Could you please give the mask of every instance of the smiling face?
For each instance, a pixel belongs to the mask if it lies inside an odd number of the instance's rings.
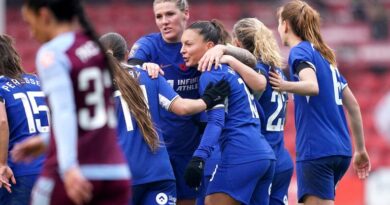
[[[196,30],[190,29],[188,29],[184,31],[184,32],[181,39],[182,45],[181,53],[183,56],[183,58],[187,67],[192,67],[198,64],[199,60],[200,60],[207,50],[214,46],[214,43],[205,41],[203,37]]]
[[[22,16],[24,21],[29,25],[30,29],[31,36],[41,43],[46,42],[50,40],[49,33],[48,28],[47,30],[48,24],[48,16],[49,14],[47,9],[46,8],[42,8],[37,11],[39,12],[35,12],[31,9],[24,5],[22,8]]]
[[[154,5],[155,22],[160,31],[162,35],[164,40],[169,43],[179,42],[182,34],[186,26],[189,17],[188,10],[182,11],[177,7],[175,3],[171,2],[164,2],[162,3],[158,3]]]

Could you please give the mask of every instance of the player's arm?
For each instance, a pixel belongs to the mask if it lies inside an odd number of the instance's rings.
[[[255,68],[257,62],[255,56],[247,50],[245,49],[229,45],[225,45],[219,44],[208,50],[203,56],[200,60],[198,66],[198,70],[202,71],[209,70],[210,70],[213,64],[217,67],[218,67],[220,63],[220,59],[221,59],[223,55],[231,55],[251,68]]]
[[[193,99],[181,98],[173,89],[167,82],[166,79],[162,77],[158,77],[157,80],[158,80],[159,104],[165,109],[178,115],[190,115],[198,113],[203,111],[223,102],[226,96],[230,95],[230,87],[228,83],[224,80],[219,81],[215,84],[209,84],[203,93],[201,98],[197,99]]]
[[[42,89],[47,97],[51,109],[53,133],[55,138],[57,151],[57,155],[59,166],[59,170],[61,177],[68,170],[73,167],[78,167],[77,154],[77,131],[77,115],[72,82],[69,74],[69,70],[71,66],[68,58],[61,53],[50,54],[51,51],[42,50],[38,53],[37,66],[42,84]],[[52,62],[48,64],[46,59],[48,55],[54,55]]]
[[[260,93],[264,91],[266,87],[267,81],[264,75],[255,71],[255,70],[243,63],[236,58],[232,56],[228,55],[224,55],[221,59],[221,63],[226,63],[241,76],[247,86],[253,91],[257,93]]]
[[[269,71],[269,77],[270,83],[272,87],[275,91],[284,91],[301,95],[306,96],[313,96],[318,95],[319,91],[318,83],[316,75],[315,70],[311,65],[305,62],[301,62],[297,67],[297,72],[300,80],[297,82],[287,81],[282,78],[279,74],[273,71]]]
[[[361,114],[360,107],[357,101],[352,92],[348,86],[346,86],[343,91],[343,104],[347,111],[349,118],[350,125],[352,133],[354,140],[355,153],[353,158],[353,162],[354,168],[357,171],[359,178],[363,179],[367,177],[371,168],[369,157],[365,147],[363,127],[362,119]]]
[[[218,140],[224,126],[225,116],[225,110],[223,105],[217,105],[216,107],[208,111],[207,112],[207,124],[200,143],[196,151],[195,151],[191,160],[187,166],[184,175],[185,180],[188,186],[195,188],[200,186],[203,175],[205,163],[205,160],[210,157],[215,145],[218,143]]]
[[[175,99],[171,105],[170,110],[172,112],[179,115],[189,115],[198,113],[211,108],[219,104],[223,104],[225,99],[230,93],[230,87],[227,81],[221,80],[215,84],[211,83],[207,86],[200,99],[192,100],[194,99],[186,99],[179,96]]]
[[[0,183],[0,187],[4,187],[7,191],[11,193],[11,185],[8,180],[11,180],[13,184],[17,183],[14,177],[13,172],[8,165],[7,161],[8,159],[9,134],[9,129],[7,116],[5,104],[3,98],[0,97],[2,101],[0,101]]]
[[[153,42],[146,38],[147,37],[142,37],[133,45],[129,54],[127,63],[130,65],[136,66],[140,66],[142,69],[146,70],[151,78],[157,78],[159,74],[164,75],[163,71],[158,64],[152,62],[151,53],[151,49],[153,49]]]

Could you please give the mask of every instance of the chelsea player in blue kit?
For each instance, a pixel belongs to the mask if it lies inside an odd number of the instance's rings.
[[[293,162],[290,155],[284,145],[284,129],[286,113],[286,109],[288,97],[287,92],[274,91],[268,81],[266,89],[258,100],[260,112],[265,116],[261,116],[261,131],[273,149],[277,159],[275,169],[270,198],[270,205],[282,205],[288,203],[288,190],[293,172]],[[271,30],[266,27],[262,22],[255,18],[244,18],[237,22],[233,28],[233,43],[250,51],[258,58],[258,64],[257,68],[268,80],[269,76],[268,74],[271,70],[275,71],[285,79],[283,72],[280,68],[282,67],[282,58],[280,54],[279,48]]]
[[[126,155],[132,172],[133,186],[133,195],[132,204],[137,205],[149,205],[176,204],[176,190],[175,179],[172,168],[170,164],[166,147],[160,143],[162,139],[159,112],[159,108],[161,107],[168,111],[181,115],[198,113],[223,101],[228,93],[229,87],[227,83],[223,82],[207,90],[205,95],[201,99],[195,100],[181,98],[166,81],[163,77],[158,77],[155,79],[151,79],[146,72],[138,68],[129,66],[123,63],[120,69],[114,71],[114,77],[117,83],[120,79],[115,78],[126,76],[125,79],[132,79],[125,85],[116,87],[120,88],[115,92],[116,98],[118,122],[119,141]],[[110,54],[119,61],[125,61],[127,56],[127,47],[125,39],[117,33],[109,33],[102,36],[100,40]]]
[[[274,163],[275,157],[272,149],[260,132],[260,123],[258,113],[255,105],[253,96],[240,76],[228,66],[225,64],[221,64],[220,66],[202,74],[199,83],[199,93],[202,94],[210,82],[216,82],[223,79],[229,82],[231,88],[231,92],[226,101],[226,107],[223,103],[207,111],[207,125],[200,144],[194,153],[192,158],[186,169],[185,176],[186,181],[190,186],[195,187],[199,186],[203,174],[204,164],[204,160],[208,158],[212,152],[213,146],[218,142],[220,146],[221,154],[221,160],[209,182],[205,203],[214,205],[217,204],[231,205],[240,203],[245,204],[268,204],[269,198],[269,191],[274,171]],[[181,41],[183,45],[181,50],[186,66],[191,67],[197,66],[200,59],[206,51],[213,47],[219,43],[225,28],[217,21],[214,20],[210,21],[199,21],[192,24],[184,31]],[[221,59],[221,63],[227,63],[236,59],[230,56],[225,56]],[[242,169],[248,171],[244,176]]]
[[[334,204],[335,187],[347,170],[351,161],[352,147],[343,105],[348,109],[355,145],[355,151],[353,159],[353,165],[360,178],[366,178],[370,169],[369,157],[365,148],[360,112],[358,104],[342,75],[338,71],[334,52],[325,44],[320,34],[320,15],[305,2],[295,0],[287,3],[278,10],[279,23],[278,31],[283,43],[291,48],[288,62],[290,67],[290,74],[292,82],[286,81],[274,72],[270,72],[270,82],[274,90],[281,92],[285,91],[294,93],[296,135],[296,163],[298,186],[298,198],[300,203],[309,204]]]
[[[156,24],[161,32],[146,35],[139,39],[133,46],[130,53],[129,64],[143,65],[153,77],[157,73],[149,62],[157,64],[161,72],[166,80],[181,97],[195,99],[199,98],[198,89],[198,85],[199,77],[201,73],[195,69],[188,69],[186,66],[180,53],[181,46],[180,39],[184,30],[189,17],[189,8],[187,0],[155,0],[153,6]],[[160,109],[161,124],[163,137],[166,144],[172,165],[175,174],[178,194],[178,205],[194,204],[197,194],[196,190],[186,186],[183,175],[186,164],[190,161],[193,152],[199,143],[204,126],[200,121],[200,115],[184,116],[178,116],[163,109]],[[226,52],[230,53],[239,59],[248,59],[244,64],[256,64],[255,58],[248,57],[241,52],[236,52],[230,47]],[[240,54],[242,57],[235,56]],[[252,55],[248,52],[251,57]]]
[[[13,148],[15,144],[35,135],[47,135],[49,131],[49,112],[43,92],[41,91],[40,82],[36,75],[26,74],[20,64],[20,58],[12,44],[12,39],[6,35],[0,35],[0,136],[0,188],[0,204],[8,205],[6,204],[25,205],[29,203],[31,190],[40,172],[44,160],[43,155],[27,163],[17,163],[12,159],[8,152]]]

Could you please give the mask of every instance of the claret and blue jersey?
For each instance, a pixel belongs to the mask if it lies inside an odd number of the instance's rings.
[[[181,97],[186,98],[195,99],[199,98],[198,87],[200,73],[195,69],[190,69],[186,67],[180,51],[182,44],[180,43],[166,43],[163,39],[161,33],[153,33],[140,38],[133,46],[130,55],[130,59],[137,59],[146,62],[150,62],[157,63],[165,73],[164,77],[172,87]],[[199,115],[185,116],[179,116],[164,109],[160,109],[161,122],[160,121],[165,142],[170,155],[191,155],[199,143],[201,133],[198,122],[200,118]]]
[[[319,94],[315,96],[305,96],[294,94],[295,108],[295,121],[297,133],[296,148],[297,146],[297,161],[315,159],[327,156],[339,155],[344,156],[351,156],[352,152],[351,143],[347,127],[347,124],[342,105],[342,92],[346,85],[346,81],[340,74],[337,68],[331,65],[313,46],[309,41],[303,41],[291,49],[289,59],[291,81],[299,81],[297,67],[300,63],[305,62],[312,66],[316,74],[319,88]]]
[[[15,144],[22,141],[31,136],[49,132],[49,110],[46,104],[44,93],[41,91],[40,82],[37,76],[29,74],[23,74],[20,79],[12,79],[4,76],[0,76],[0,97],[5,104],[9,129],[9,150],[12,150]],[[39,174],[42,166],[44,158],[42,156],[28,164],[22,163],[14,163],[9,154],[8,156],[8,164],[16,177],[21,176]]]

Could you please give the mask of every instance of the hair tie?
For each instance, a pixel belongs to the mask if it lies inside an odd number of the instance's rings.
[[[109,49],[105,52],[108,54],[109,54],[113,55],[113,51],[110,49]]]

